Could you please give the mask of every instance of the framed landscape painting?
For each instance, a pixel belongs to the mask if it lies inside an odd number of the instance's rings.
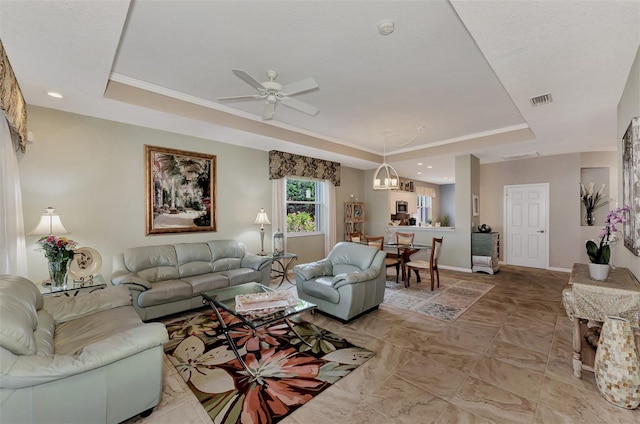
[[[216,231],[216,156],[173,149],[145,145],[146,181],[146,235],[157,234]]]
[[[636,256],[640,256],[640,117],[634,117],[631,122],[623,137],[622,143],[623,161],[623,203],[631,207],[623,227],[624,241],[625,246]]]

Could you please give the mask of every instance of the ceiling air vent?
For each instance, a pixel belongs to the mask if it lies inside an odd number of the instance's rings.
[[[527,158],[536,157],[540,156],[539,152],[535,151],[534,152],[530,152],[514,154],[510,155],[500,156],[504,160],[511,160]]]
[[[547,104],[553,102],[552,97],[550,93],[549,93],[541,95],[529,99],[533,107],[538,106],[539,106]]]

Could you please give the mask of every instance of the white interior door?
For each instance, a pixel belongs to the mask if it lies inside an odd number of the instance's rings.
[[[504,246],[505,250],[505,260],[507,264],[546,269],[548,265],[548,184],[532,184],[528,185],[505,186],[505,226]]]

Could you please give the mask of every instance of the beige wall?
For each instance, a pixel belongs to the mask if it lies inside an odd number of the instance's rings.
[[[260,247],[259,226],[252,224],[261,206],[271,213],[271,184],[268,178],[268,152],[207,140],[37,107],[29,107],[29,129],[35,134],[36,142],[28,146],[27,154],[19,157],[19,164],[23,203],[25,230],[30,232],[47,206],[55,207],[68,231],[68,237],[83,245],[99,250],[103,260],[103,276],[110,278],[113,255],[129,247],[179,242],[204,241],[214,239],[237,239],[245,242],[251,251],[258,252]],[[147,144],[217,155],[218,232],[145,236],[145,184],[143,148]],[[35,251],[37,236],[27,236],[27,248],[29,277],[37,282],[47,277],[47,263],[42,252]],[[271,226],[266,226],[265,248],[270,245]]]
[[[495,230],[503,234],[504,212],[504,186],[511,185],[542,183],[549,183],[549,264],[551,268],[569,270],[575,262],[588,262],[584,245],[585,241],[598,236],[601,226],[587,227],[581,225],[579,187],[581,167],[610,167],[610,186],[606,191],[617,192],[617,177],[616,152],[597,152],[586,154],[568,154],[482,165],[480,172],[480,221],[489,225]],[[506,247],[502,238],[501,259],[503,260]]]
[[[622,151],[622,138],[632,118],[640,115],[640,47],[637,53],[620,101],[618,105],[618,123],[617,127],[618,143],[618,151]],[[630,268],[635,275],[640,281],[640,258],[632,254],[628,249],[623,246],[616,246],[614,254],[615,265]],[[621,155],[618,155],[618,168],[622,171],[622,162]],[[618,198],[622,200],[622,183],[618,188]],[[636,208],[640,200],[636,199]],[[636,209],[636,213],[639,213]]]

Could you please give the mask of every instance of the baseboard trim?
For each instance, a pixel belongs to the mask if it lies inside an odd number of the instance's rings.
[[[564,268],[552,267],[548,267],[547,270],[554,271],[570,273],[573,271],[570,269]]]
[[[438,264],[438,268],[455,271],[470,273],[472,273],[472,269],[470,267],[469,269],[465,268],[464,268],[449,266]]]

